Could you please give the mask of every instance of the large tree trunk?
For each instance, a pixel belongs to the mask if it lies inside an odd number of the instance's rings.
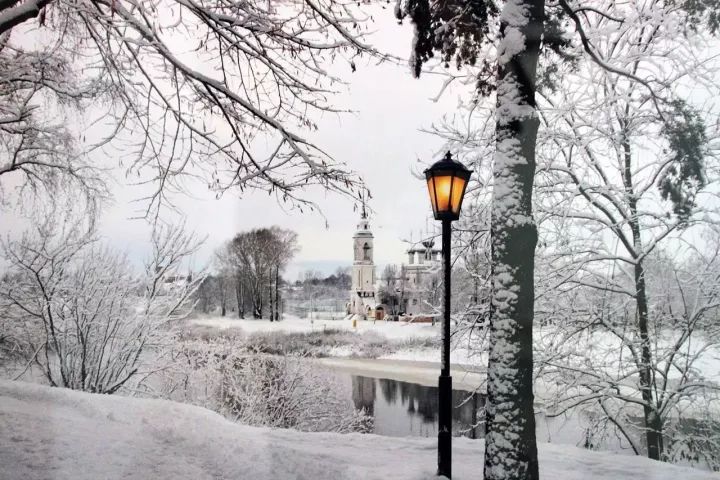
[[[644,267],[642,258],[643,248],[637,211],[637,198],[635,194],[632,173],[632,159],[630,143],[626,136],[623,136],[624,170],[623,178],[630,214],[629,223],[632,232],[635,262],[634,273],[635,292],[637,311],[638,328],[641,341],[641,355],[639,369],[640,388],[643,401],[643,408],[648,454],[650,459],[660,460],[663,450],[662,422],[655,405],[652,387],[654,383],[648,324],[648,300],[646,288]],[[627,122],[621,121],[621,125],[624,131],[627,127]]]
[[[543,29],[544,1],[510,0],[504,4],[501,20],[501,36],[499,44],[496,126],[497,139],[493,173],[494,183],[491,227],[492,247],[492,296],[490,328],[485,463],[484,472],[486,480],[513,479],[539,479],[534,413],[532,335],[534,311],[534,252],[537,241],[537,230],[532,215],[532,196],[535,168],[535,150],[539,120],[535,109],[536,71]]]

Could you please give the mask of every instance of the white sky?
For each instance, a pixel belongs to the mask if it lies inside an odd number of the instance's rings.
[[[338,62],[337,68],[348,83],[348,89],[336,98],[336,105],[357,112],[339,118],[331,115],[318,119],[319,131],[313,137],[317,144],[364,178],[373,195],[371,224],[375,235],[375,260],[377,264],[402,261],[405,257],[403,240],[412,236],[417,239],[420,231],[433,224],[428,218],[430,207],[424,182],[412,176],[411,169],[423,170],[418,160],[428,164],[440,157],[443,141],[419,130],[430,125],[455,108],[459,96],[447,93],[437,104],[430,99],[439,91],[441,79],[429,75],[415,80],[406,65],[381,64],[363,59],[354,74],[345,62]],[[201,184],[190,190],[195,198],[174,197],[173,201],[185,215],[187,228],[208,237],[194,264],[199,268],[209,259],[212,251],[239,231],[275,224],[298,232],[301,250],[285,276],[293,281],[302,270],[310,268],[331,272],[340,264],[349,265],[352,261],[352,238],[358,218],[351,201],[336,195],[313,192],[311,196],[320,205],[329,225],[327,229],[322,215],[285,210],[265,193],[249,193],[238,199],[238,192],[231,192],[219,200],[208,194],[207,187]],[[149,228],[143,220],[131,220],[139,205],[131,202],[142,195],[138,188],[118,183],[113,190],[115,203],[102,217],[100,232],[112,244],[139,261],[147,255]],[[372,29],[376,31],[370,39],[381,50],[406,58],[410,52],[412,28],[408,22],[398,26],[390,7],[377,11]]]

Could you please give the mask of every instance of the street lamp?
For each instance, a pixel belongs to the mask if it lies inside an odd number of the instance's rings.
[[[452,410],[452,378],[450,374],[450,298],[451,294],[450,271],[451,243],[451,222],[459,218],[461,206],[471,171],[459,162],[454,162],[451,155],[448,151],[444,158],[434,164],[424,172],[426,177],[434,218],[442,221],[442,254],[444,270],[444,309],[443,314],[441,370],[438,393],[439,407],[438,438],[438,476],[443,475],[451,479],[451,432]]]

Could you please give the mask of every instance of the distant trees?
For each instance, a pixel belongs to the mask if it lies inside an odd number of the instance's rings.
[[[3,249],[10,268],[8,275],[0,281],[0,319],[2,330],[14,332],[14,340],[22,345],[21,351],[29,366],[38,366],[50,385],[98,393],[114,393],[154,368],[163,368],[160,360],[170,346],[174,328],[192,309],[191,295],[203,280],[203,275],[188,275],[182,269],[184,260],[196,251],[198,242],[178,228],[166,228],[156,231],[152,238],[152,256],[145,265],[143,274],[137,275],[124,256],[101,245],[94,236],[66,224],[63,229],[51,228],[54,218],[16,240],[4,242]]]
[[[314,270],[308,270],[302,273],[303,278],[296,281],[296,285],[304,285],[321,286],[336,287],[348,291],[351,287],[351,276],[349,272],[351,270],[347,267],[338,267],[334,273],[327,276],[323,276],[322,272]]]
[[[213,276],[216,296],[222,315],[226,313],[231,296],[233,295],[239,318],[244,318],[247,307],[251,308],[253,318],[262,318],[266,314],[271,321],[280,319],[280,286],[282,282],[281,274],[298,250],[297,233],[278,227],[256,229],[239,233],[231,240],[219,248],[215,254],[215,272]],[[264,308],[269,306],[269,312]]]

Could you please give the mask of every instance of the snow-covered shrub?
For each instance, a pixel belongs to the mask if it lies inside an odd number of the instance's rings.
[[[163,397],[208,408],[236,421],[250,425],[290,428],[306,431],[362,432],[373,431],[373,418],[354,408],[349,394],[339,380],[313,362],[311,358],[299,356],[276,356],[252,352],[244,347],[240,337],[221,337],[207,340],[186,340],[179,346],[172,369],[160,372],[154,382],[158,387],[154,393]]]
[[[341,397],[342,387],[329,376],[316,369],[310,361],[296,358],[261,355],[228,357],[222,364],[222,382],[220,394],[224,413],[237,421],[251,425],[298,429],[304,431],[362,432],[366,433],[373,430],[373,418],[353,408],[349,401]]]
[[[249,335],[246,342],[247,351],[275,355],[289,355],[313,357],[324,357],[331,356],[332,349],[347,348],[352,352],[352,356],[367,358],[373,358],[389,352],[387,339],[381,335],[374,332],[365,332],[361,334],[332,328],[328,328],[310,332],[261,332]]]
[[[172,341],[174,326],[192,310],[190,298],[200,278],[168,282],[167,277],[175,274],[183,259],[197,250],[197,243],[180,229],[157,230],[153,237],[153,254],[143,273],[135,272],[123,255],[99,244],[93,235],[71,228],[59,231],[45,224],[16,241],[6,241],[3,246],[10,266],[10,275],[0,282],[0,317],[15,326],[13,341],[20,344],[27,364],[36,364],[50,385],[98,393],[113,393],[134,383],[152,370],[162,368],[160,359],[167,352]]]
[[[704,411],[700,414],[696,413],[694,418],[675,419],[667,424],[665,434],[668,439],[665,454],[665,459],[673,463],[688,464],[720,472],[720,423],[713,412]]]

